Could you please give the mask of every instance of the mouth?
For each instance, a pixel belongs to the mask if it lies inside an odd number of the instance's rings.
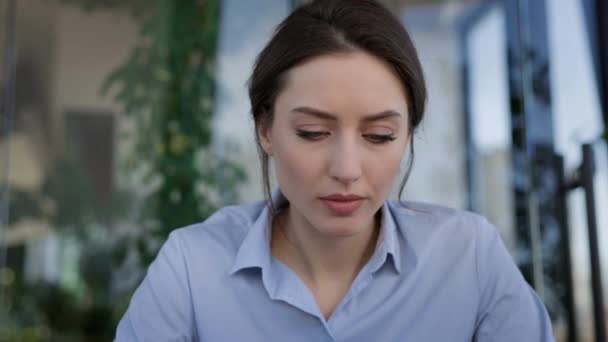
[[[365,199],[364,197],[359,196],[351,194],[334,194],[327,196],[321,197],[319,198],[330,211],[339,216],[346,216],[351,214],[355,212],[362,204]]]

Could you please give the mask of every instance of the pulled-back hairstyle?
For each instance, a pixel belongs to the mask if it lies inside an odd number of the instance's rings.
[[[268,171],[269,158],[261,146],[258,127],[271,127],[273,121],[275,100],[284,87],[287,72],[293,67],[313,58],[328,54],[360,51],[368,53],[388,63],[394,70],[405,88],[408,105],[409,131],[410,139],[423,118],[427,94],[421,65],[410,37],[400,21],[387,9],[373,0],[315,0],[298,8],[285,19],[277,28],[272,38],[258,56],[249,83],[249,94],[252,113],[256,129],[256,140],[262,164],[263,183],[265,196],[271,206],[271,214],[276,210],[272,202]],[[411,171],[414,155],[413,140],[411,138],[407,170],[400,186],[400,197]]]

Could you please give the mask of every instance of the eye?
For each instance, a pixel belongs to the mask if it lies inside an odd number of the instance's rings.
[[[367,139],[369,141],[375,144],[382,144],[390,142],[396,140],[396,136],[395,136],[388,134],[366,134],[362,136]]]
[[[315,141],[320,140],[325,137],[330,135],[330,132],[320,131],[319,131],[318,131],[296,130],[296,133],[298,136],[307,140]]]

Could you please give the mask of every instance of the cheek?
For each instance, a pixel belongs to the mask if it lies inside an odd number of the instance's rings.
[[[366,174],[370,183],[372,183],[375,188],[379,189],[383,192],[389,192],[391,191],[395,181],[400,172],[400,165],[403,155],[403,149],[399,148],[389,149],[382,152],[370,153],[367,160]]]
[[[288,187],[299,185],[304,187],[311,179],[318,179],[323,164],[322,160],[322,153],[311,151],[309,146],[298,141],[298,136],[285,136],[277,140],[278,144],[275,144],[274,153],[274,159],[276,174],[281,186]]]

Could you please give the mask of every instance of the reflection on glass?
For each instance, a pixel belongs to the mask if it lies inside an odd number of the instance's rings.
[[[419,201],[424,201],[459,208],[465,208],[467,198],[465,161],[465,138],[463,127],[462,100],[465,93],[461,84],[462,73],[459,55],[460,44],[459,23],[470,7],[474,7],[479,2],[471,1],[466,4],[448,1],[405,2],[400,11],[402,19],[412,36],[422,62],[428,89],[428,105],[422,125],[414,135],[416,155],[415,165],[404,192],[404,198]]]
[[[582,162],[581,144],[596,140],[603,130],[596,80],[593,74],[593,67],[582,2],[573,0],[547,1],[547,5],[551,58],[551,94],[554,109],[556,150],[564,155],[567,174],[572,175]],[[570,228],[573,271],[574,291],[576,306],[576,318],[578,329],[578,336],[585,342],[593,339],[592,299],[591,294],[589,248],[584,193],[580,188],[568,194],[569,224]],[[598,159],[597,165],[595,188],[600,250],[605,250],[608,246],[608,237],[604,233],[607,228],[604,208],[608,207],[606,177],[607,173],[605,157],[606,153],[604,144],[595,144],[595,155]],[[606,280],[608,257],[604,252],[602,256],[605,293],[607,293]]]
[[[199,221],[222,204],[261,197],[257,159],[248,112],[245,79],[257,51],[265,43],[274,27],[295,0],[223,1],[221,15],[217,8],[197,8],[201,4],[218,7],[219,1],[162,1],[18,0],[19,51],[15,130],[7,137],[0,137],[0,152],[11,139],[10,177],[0,172],[0,184],[10,186],[10,223],[0,247],[8,254],[1,271],[0,340],[111,341],[116,321],[120,318],[151,257],[172,228]],[[417,160],[404,197],[462,208],[466,207],[465,141],[462,105],[464,95],[459,50],[462,43],[459,29],[462,18],[483,1],[386,1],[407,24],[418,48],[429,87],[429,108],[422,128],[415,137]],[[471,117],[480,212],[498,226],[509,248],[514,248],[510,129],[505,42],[505,12],[494,6],[469,30],[469,68]],[[550,20],[552,96],[556,115],[557,148],[566,154],[570,170],[579,163],[567,152],[601,128],[588,55],[581,12],[575,0],[547,1]],[[571,200],[573,241],[581,293],[587,292],[584,229],[574,192]],[[4,65],[5,9],[4,2],[0,6],[0,65]],[[589,301],[580,300],[581,322],[588,321]],[[165,6],[152,17],[152,2]],[[605,181],[598,177],[598,187],[608,188]],[[4,68],[0,68],[0,84],[4,84]],[[209,24],[204,27],[196,26],[199,19]],[[227,151],[236,158],[226,159]]]
[[[472,139],[477,161],[475,165],[478,185],[478,210],[492,221],[499,228],[507,246],[514,249],[513,226],[513,215],[510,148],[511,144],[511,130],[508,87],[504,14],[502,8],[495,6],[487,11],[472,28],[469,34],[469,56],[470,116],[472,131]]]
[[[10,220],[2,248],[7,254],[7,262],[0,266],[3,275],[0,289],[6,300],[0,307],[0,341],[112,341],[117,321],[122,315],[134,288],[139,282],[157,249],[172,229],[205,219],[215,208],[237,201],[237,189],[245,175],[236,161],[227,159],[210,148],[211,137],[210,124],[214,101],[214,71],[219,9],[219,1],[98,2],[84,0],[18,1],[17,22],[19,37],[18,80],[15,129],[8,138],[12,144],[10,178],[1,182],[11,187]]]

